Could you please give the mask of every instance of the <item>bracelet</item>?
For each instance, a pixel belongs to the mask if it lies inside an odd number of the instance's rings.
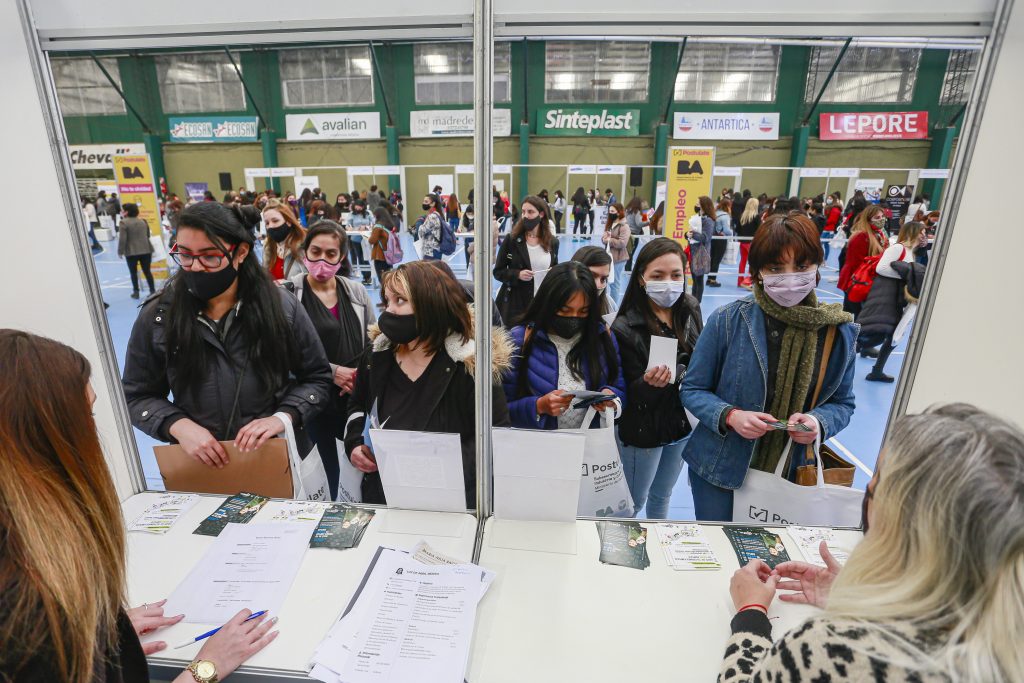
[[[764,612],[767,616],[768,607],[764,605],[758,604],[749,604],[743,606],[739,608],[738,612],[742,612],[749,609],[754,608],[758,608]]]

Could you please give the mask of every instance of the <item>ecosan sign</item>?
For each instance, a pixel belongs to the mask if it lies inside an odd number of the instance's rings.
[[[673,135],[675,139],[740,140],[777,140],[779,136],[779,113],[711,113],[675,112]]]
[[[292,141],[360,139],[371,139],[380,138],[380,114],[376,112],[347,112],[341,113],[306,114],[286,114],[286,122],[287,140]]]
[[[69,152],[73,170],[80,170],[113,169],[113,155],[141,155],[146,153],[145,145],[140,143],[128,144],[102,145],[69,145]]]
[[[639,136],[639,110],[631,109],[607,109],[587,108],[565,109],[538,109],[537,135],[569,136]]]

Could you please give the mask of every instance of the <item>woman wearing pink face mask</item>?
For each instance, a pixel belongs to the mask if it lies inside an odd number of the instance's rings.
[[[817,229],[806,215],[794,212],[788,215],[771,215],[755,234],[749,252],[750,271],[754,280],[752,296],[719,308],[711,315],[699,337],[681,387],[682,404],[699,420],[682,455],[689,466],[696,518],[705,521],[733,521],[733,490],[741,487],[749,468],[774,473],[788,439],[798,444],[812,444],[820,433],[823,440],[834,436],[848,424],[854,410],[853,379],[857,330],[850,315],[837,304],[820,304],[814,293],[824,255]],[[788,471],[791,477],[803,462],[804,449],[799,449]],[[790,428],[776,431],[768,425],[782,421]]]
[[[358,361],[368,341],[367,327],[376,322],[375,313],[365,289],[357,282],[344,277],[352,270],[346,256],[349,247],[347,234],[336,222],[321,219],[307,232],[302,247],[302,261],[309,273],[293,276],[286,286],[295,293],[313,323],[330,363],[336,388],[330,403],[320,415],[308,422],[308,429],[324,462],[332,499],[336,499],[340,465],[335,439],[343,439],[348,400],[354,385]]]

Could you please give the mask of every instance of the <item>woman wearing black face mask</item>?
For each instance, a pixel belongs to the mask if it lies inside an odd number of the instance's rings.
[[[475,353],[472,312],[458,282],[427,262],[406,263],[384,274],[381,299],[386,308],[370,331],[371,344],[364,352],[357,371],[355,387],[349,404],[345,443],[352,464],[365,473],[363,484],[363,502],[385,503],[374,454],[364,442],[363,433],[367,418],[387,429],[460,434],[462,449],[467,508],[475,507],[476,486],[475,465],[475,438],[477,427],[472,407],[475,394]],[[513,350],[506,331],[492,327],[493,425],[509,426],[508,411],[499,383]]]
[[[424,260],[441,259],[442,224],[445,220],[444,215],[444,207],[438,194],[425,195],[422,204],[422,208],[425,213],[417,230],[418,240],[422,246],[421,254]]]
[[[558,263],[558,238],[553,235],[549,227],[546,202],[535,196],[529,196],[523,199],[522,217],[513,228],[508,238],[503,241],[496,257],[493,272],[495,278],[503,283],[497,295],[497,303],[503,320],[508,324],[516,324],[533,300],[535,293],[548,271]]]
[[[181,267],[160,294],[146,302],[133,328],[126,355],[123,382],[132,424],[156,439],[180,443],[186,452],[207,465],[221,467],[229,460],[219,441],[232,440],[242,450],[254,450],[285,429],[275,412],[288,414],[297,429],[322,410],[332,386],[332,373],[317,333],[304,309],[294,296],[274,285],[252,251],[253,241],[249,229],[260,221],[255,207],[227,207],[214,203],[200,203],[182,210],[173,258]]]
[[[511,370],[505,375],[504,388],[513,426],[536,429],[573,429],[581,427],[587,410],[570,408],[574,391],[584,390],[604,392],[610,399],[595,406],[600,411],[622,401],[625,391],[617,342],[601,318],[596,287],[590,271],[580,263],[568,262],[554,266],[541,285],[523,319],[524,324],[512,329],[512,339],[516,347]]]
[[[306,272],[302,262],[301,246],[305,237],[305,232],[289,206],[276,200],[268,200],[262,214],[264,223],[266,227],[267,237],[264,253],[265,266],[274,281],[281,282]]]

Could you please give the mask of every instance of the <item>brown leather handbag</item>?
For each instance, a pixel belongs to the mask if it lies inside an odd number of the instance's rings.
[[[824,468],[823,478],[825,483],[839,486],[852,487],[856,467],[846,460],[822,441],[819,453],[821,464]],[[827,332],[815,390],[811,404],[812,408],[816,406],[823,387],[828,361],[833,347],[837,330],[836,326],[830,326]],[[813,444],[808,444],[806,448],[806,459],[815,463],[797,466],[796,477],[796,483],[802,486],[817,486],[817,463],[814,459]]]

